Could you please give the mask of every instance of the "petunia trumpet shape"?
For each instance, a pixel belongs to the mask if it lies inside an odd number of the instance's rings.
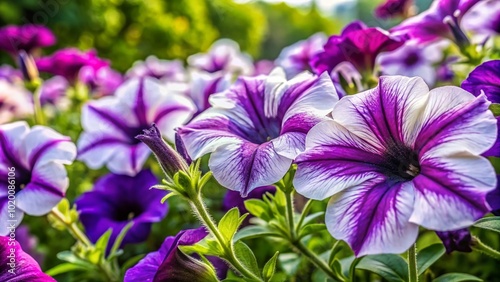
[[[46,214],[64,197],[69,184],[69,180],[64,166],[72,163],[76,155],[76,148],[69,138],[60,134],[49,128],[42,126],[36,126],[30,129],[25,121],[21,121],[8,124],[0,125],[0,221],[7,223],[20,224],[24,214],[39,216]],[[1,224],[0,229],[0,235],[4,235],[9,232],[7,224]],[[9,200],[13,200],[11,195],[15,196],[15,208],[9,208]]]
[[[359,94],[345,97],[337,103],[332,112],[333,120],[322,122],[311,129],[306,138],[306,150],[295,159],[298,166],[294,181],[298,193],[313,199],[323,199],[331,197],[326,213],[326,225],[332,236],[349,244],[357,256],[385,253],[402,253],[414,243],[418,234],[418,225],[437,231],[450,231],[468,227],[491,210],[486,201],[486,195],[495,188],[497,182],[495,172],[489,161],[480,155],[492,146],[497,136],[496,119],[488,108],[490,103],[483,94],[477,97],[457,87],[449,86],[437,88],[430,91],[422,79],[397,76],[381,76],[378,87]]]
[[[138,135],[155,123],[160,130],[169,141],[174,142],[174,129],[189,120],[195,111],[195,107],[189,98],[179,94],[171,93],[155,79],[147,77],[140,79],[130,79],[117,89],[114,96],[108,96],[97,100],[91,101],[84,106],[82,112],[82,124],[84,131],[78,141],[78,158],[84,162],[91,168],[96,169],[105,165],[114,173],[132,176],[139,172],[150,153],[149,148],[134,137]]]
[[[338,99],[335,89],[329,76],[325,73],[318,77],[305,73],[286,82],[282,69],[277,69],[268,76],[248,77],[241,77],[228,90],[211,96],[210,100],[212,107],[196,117],[192,122],[178,130],[188,153],[192,159],[197,159],[206,154],[211,153],[209,165],[216,180],[228,189],[240,192],[244,198],[249,192],[258,187],[273,184],[284,176],[296,155],[304,149],[305,136],[309,129],[324,118]]]

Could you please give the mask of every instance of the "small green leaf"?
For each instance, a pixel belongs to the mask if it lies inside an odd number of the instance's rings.
[[[101,250],[104,254],[106,250],[109,242],[110,237],[112,233],[112,229],[110,228],[98,239],[95,245],[96,250]]]
[[[469,274],[459,273],[447,273],[433,280],[433,282],[456,282],[475,281],[479,281],[479,282],[483,281],[483,280],[475,276]]]
[[[135,222],[131,221],[122,229],[117,237],[114,242],[109,255],[108,258],[108,260],[118,256],[119,255],[118,252],[117,252],[125,237],[127,233],[133,225],[134,223]]]
[[[265,220],[269,220],[270,218],[268,210],[268,206],[264,201],[256,199],[249,199],[244,202],[246,208],[249,212],[251,214],[259,218],[261,218]]]
[[[326,225],[321,223],[316,223],[318,224],[309,224],[303,227],[299,232],[299,238],[301,238],[307,235],[312,234],[326,230]]]
[[[58,259],[74,264],[80,265],[80,266],[91,269],[92,267],[93,269],[94,265],[76,256],[70,251],[62,251],[56,255]]]
[[[270,281],[274,275],[276,267],[277,257],[278,259],[279,252],[276,252],[274,255],[265,265],[262,272],[262,275],[265,281]]]
[[[224,254],[224,252],[217,241],[211,238],[206,238],[194,245],[179,246],[179,247],[183,252],[187,254],[196,253],[203,255],[210,255],[219,256]]]
[[[275,237],[280,235],[275,233],[274,233],[266,227],[264,226],[254,225],[250,225],[252,226],[248,226],[241,229],[236,233],[234,237],[234,241],[236,241],[244,239],[250,239],[262,237]]]
[[[419,273],[417,274],[421,275],[445,253],[445,249],[443,245],[441,243],[437,243],[427,247],[420,251],[417,256],[417,268]]]
[[[237,230],[240,224],[240,219],[239,221],[240,216],[239,211],[237,207],[234,207],[225,214],[220,221],[218,225],[218,228],[222,234],[227,243],[231,242],[233,237]]]
[[[46,274],[50,276],[54,276],[65,273],[75,271],[88,271],[92,269],[93,268],[88,268],[81,265],[69,263],[62,263],[46,271]]]
[[[311,222],[323,216],[324,216],[325,212],[318,212],[309,215],[305,217],[303,221],[303,225],[306,225]]]
[[[493,216],[489,217],[486,217],[481,219],[477,221],[474,225],[476,227],[493,231],[498,232],[500,233],[500,216]]]
[[[241,241],[237,241],[234,246],[234,249],[236,257],[242,262],[244,266],[254,273],[260,273],[258,265],[255,256],[252,251],[246,244]]]
[[[357,265],[356,268],[366,270],[375,273],[379,275],[385,279],[390,282],[399,282],[408,280],[408,266],[405,260],[401,256],[393,254],[384,254],[380,255],[372,255],[364,257]]]

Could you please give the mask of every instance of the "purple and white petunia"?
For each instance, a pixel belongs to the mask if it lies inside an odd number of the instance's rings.
[[[178,130],[188,153],[193,160],[211,152],[209,166],[216,180],[228,189],[240,192],[244,198],[257,187],[273,184],[282,178],[288,170],[295,156],[304,149],[305,136],[309,129],[324,118],[339,99],[329,76],[326,72],[319,77],[304,73],[288,81],[282,69],[277,69],[268,76],[241,77],[226,91],[211,96],[210,101],[212,107],[196,117],[187,125]]]
[[[182,82],[186,81],[187,76],[183,64],[180,60],[163,60],[159,59],[155,56],[149,56],[143,61],[139,61],[135,62],[131,68],[127,71],[126,76],[128,78],[135,78],[152,77],[161,80],[165,82]]]
[[[304,40],[299,41],[289,46],[284,48],[280,53],[278,57],[275,61],[276,65],[281,67],[286,71],[287,78],[291,78],[299,73],[307,70],[311,70],[310,61],[313,57],[315,55],[323,51],[323,45],[326,43],[327,39],[326,35],[323,33],[317,33]]]
[[[193,101],[197,108],[197,115],[210,107],[209,98],[212,94],[224,91],[224,90],[228,89],[232,81],[232,76],[229,74],[225,74],[221,72],[212,73],[201,71],[194,70],[190,72],[190,77],[189,88],[187,94]]]
[[[399,38],[393,37],[386,31],[376,27],[368,27],[363,23],[359,21],[355,21],[346,26],[340,35],[332,35],[324,46],[324,50],[314,55],[310,62],[312,68],[318,74],[325,72],[331,73],[341,62],[349,62],[361,73],[371,73],[374,69],[377,56],[382,52],[392,51],[402,46],[404,41]]]
[[[24,282],[28,281],[33,282],[56,282],[56,280],[42,272],[39,265],[30,255],[23,251],[19,243],[13,238],[4,236],[0,236],[0,281],[7,282]]]
[[[475,41],[482,43],[488,37],[500,34],[500,1],[494,0],[485,0],[480,2],[476,5],[466,14],[464,16],[462,20],[462,25],[465,30],[473,32],[474,34]]]
[[[422,77],[428,85],[434,85],[437,78],[437,71],[434,65],[443,59],[443,49],[448,46],[448,42],[444,41],[438,42],[423,46],[414,41],[407,41],[403,46],[391,52],[381,54],[378,58],[381,71],[383,75],[402,75],[410,77],[417,76]]]
[[[50,128],[42,126],[35,126],[30,129],[27,123],[23,121],[0,125],[0,216],[1,222],[6,222],[10,219],[16,220],[16,224],[20,224],[24,214],[39,216],[46,214],[64,197],[69,184],[69,180],[64,166],[72,163],[76,155],[76,148],[69,137],[63,136]],[[15,195],[15,218],[9,218],[8,203],[9,195]],[[0,228],[0,236],[8,233],[7,224],[2,224]],[[15,178],[15,187],[9,186],[11,178]]]
[[[387,19],[397,17],[401,17],[405,18],[409,16],[413,13],[413,0],[387,0],[378,6],[377,6],[375,10],[375,15],[379,18],[383,19]]]
[[[205,269],[200,265],[196,263],[195,258],[191,259],[178,248],[181,246],[188,246],[193,245],[205,238],[208,234],[205,228],[201,227],[196,229],[181,230],[176,236],[168,236],[165,240],[158,251],[152,252],[147,255],[133,267],[128,270],[125,274],[124,281],[127,282],[142,281],[146,282],[155,281],[200,281],[203,276],[207,274]],[[228,267],[220,258],[208,256],[207,258],[212,264],[216,270],[218,279],[224,279],[227,274]]]
[[[11,121],[15,119],[25,118],[33,113],[33,105],[30,92],[22,86],[14,84],[5,80],[0,80],[0,125]]]
[[[114,96],[107,96],[87,103],[82,110],[82,124],[84,131],[78,139],[78,159],[84,161],[91,169],[96,169],[106,165],[109,170],[115,173],[133,176],[139,172],[150,153],[149,147],[134,138],[155,123],[166,138],[172,142],[174,141],[174,129],[188,121],[196,110],[195,106],[189,98],[179,94],[169,93],[166,87],[162,85],[155,78],[129,79],[117,89]]]
[[[0,50],[3,50],[15,56],[20,50],[22,50],[28,53],[37,48],[50,46],[56,43],[56,39],[53,33],[47,28],[41,25],[27,24],[26,25],[18,26],[11,25],[0,28]]]
[[[477,97],[457,87],[447,86],[430,90],[422,79],[397,76],[381,76],[378,87],[359,94],[345,97],[338,102],[332,112],[333,120],[322,122],[311,129],[306,138],[306,150],[295,159],[298,166],[294,181],[298,193],[313,199],[323,199],[331,197],[326,213],[326,226],[334,238],[347,241],[357,256],[385,253],[402,253],[416,241],[419,226],[438,231],[452,231],[470,226],[490,210],[485,196],[496,187],[496,174],[489,161],[480,155],[491,147],[497,138],[496,119],[488,108],[490,104],[484,95]]]
[[[94,97],[100,97],[105,96],[112,95],[117,88],[123,83],[123,79],[121,74],[114,70],[109,67],[103,67],[96,69],[91,66],[85,66],[80,69],[78,76],[79,81],[87,85],[90,91]]]
[[[81,221],[85,228],[86,233],[92,242],[96,242],[108,229],[112,229],[112,233],[110,237],[109,249],[112,245],[120,232],[130,222],[134,223],[127,233],[122,242],[122,246],[131,243],[138,243],[146,240],[150,232],[152,224],[160,221],[166,216],[168,209],[167,205],[161,203],[161,199],[166,195],[165,191],[150,188],[159,182],[150,170],[143,170],[134,177],[112,174],[108,174],[98,179],[91,191],[82,194],[75,202]]]
[[[251,57],[248,54],[240,52],[239,44],[229,39],[220,39],[212,44],[207,53],[200,53],[192,55],[187,59],[189,66],[190,66],[196,69],[208,72],[216,72],[221,71],[227,73],[234,73],[244,75],[251,75],[254,73],[254,69]]]

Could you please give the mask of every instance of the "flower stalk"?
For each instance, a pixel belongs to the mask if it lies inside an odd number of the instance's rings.
[[[417,260],[417,256],[416,243],[412,245],[408,251],[408,272],[409,282],[418,282],[418,277]]]
[[[478,251],[491,257],[497,260],[500,260],[500,252],[483,243],[483,242],[479,240],[479,238],[474,236],[472,242],[471,246],[473,250]]]

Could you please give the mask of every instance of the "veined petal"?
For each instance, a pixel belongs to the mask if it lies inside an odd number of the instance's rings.
[[[209,166],[213,173],[215,179],[223,186],[231,190],[240,191],[243,197],[247,196],[249,192],[258,187],[272,184],[280,180],[288,170],[293,160],[277,154],[272,143],[268,142],[258,145],[248,142],[241,141],[237,143],[228,144],[218,147],[212,154],[209,162]]]
[[[351,247],[357,257],[373,254],[392,253],[401,253],[405,251],[415,242],[418,235],[418,225],[408,221],[413,210],[414,192],[412,184],[408,182],[391,183],[382,178],[366,182],[362,185],[345,190],[337,194],[330,200],[325,217],[327,228],[334,238],[346,241]]]
[[[24,139],[23,146],[23,150],[30,164],[31,168],[36,164],[43,164],[52,161],[56,161],[65,164],[71,164],[76,156],[76,146],[72,143],[70,137],[64,136],[50,128],[39,126],[34,126]]]
[[[27,169],[29,165],[26,156],[22,154],[20,148],[17,144],[21,143],[24,138],[29,131],[29,125],[24,121],[20,121],[11,123],[0,125],[0,168],[4,166],[4,164],[8,164],[12,165],[19,164],[23,165]],[[2,170],[6,169],[8,168],[2,168]]]
[[[97,169],[101,167],[108,162],[111,157],[115,155],[120,153],[119,148],[115,145],[123,144],[127,144],[127,140],[123,140],[123,137],[115,136],[111,135],[110,132],[83,132],[80,136],[77,144],[78,146],[78,159],[84,162],[89,168],[93,169]]]
[[[107,166],[112,173],[121,174],[129,176],[134,176],[140,171],[147,159],[150,154],[149,148],[144,143],[140,143],[135,145],[117,144],[113,145],[117,148],[115,152],[120,152],[112,155],[107,163]]]
[[[426,94],[429,90],[424,81],[420,78],[410,78],[398,76],[382,76],[377,87],[359,94],[345,97],[337,103],[332,113],[332,117],[339,123],[346,127],[349,131],[357,135],[371,145],[381,150],[390,146],[394,143],[400,143],[409,145],[413,144],[416,137],[415,129],[425,102]]]
[[[290,159],[295,159],[296,156],[305,150],[306,133],[298,132],[289,132],[283,134],[276,138],[271,141],[273,145],[276,152],[280,155]]]
[[[298,166],[294,181],[294,185],[299,193],[309,198],[313,199],[322,200],[348,188],[360,185],[369,180],[381,176],[377,168],[384,160],[380,152],[376,149],[335,121],[324,121],[312,128],[306,138],[306,151],[300,154],[295,160]]]
[[[410,221],[432,230],[443,231],[455,230],[467,227],[486,214],[489,210],[486,200],[486,195],[496,187],[496,177],[494,169],[486,158],[475,156],[467,152],[463,152],[444,158],[426,159],[421,165],[422,170],[418,176],[412,180],[415,190],[415,208],[411,216]]]

